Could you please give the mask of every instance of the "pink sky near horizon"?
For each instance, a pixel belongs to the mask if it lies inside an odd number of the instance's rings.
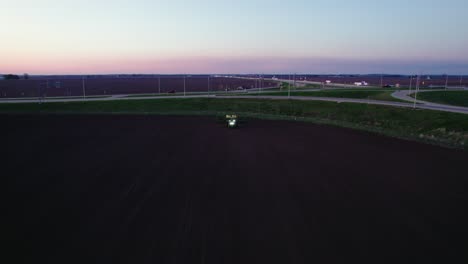
[[[152,74],[171,74],[244,73],[314,73],[318,74],[329,73],[416,73],[427,68],[435,73],[447,72],[447,70],[456,71],[468,71],[468,63],[463,61],[437,61],[428,59],[410,60],[406,61],[386,59],[388,60],[368,59],[359,60],[348,58],[350,59],[306,57],[252,57],[232,57],[196,56],[181,58],[174,57],[170,58],[163,58],[125,57],[116,57],[98,58],[58,57],[54,59],[47,59],[40,57],[14,58],[0,60],[0,73],[11,73],[20,74],[24,73],[33,74],[109,74],[131,73]]]
[[[465,26],[468,2],[461,0],[438,1],[434,0],[350,1],[308,0],[240,0],[234,1],[212,0],[181,0],[161,1],[139,0],[40,0],[16,0],[3,3],[0,9],[0,74],[11,73],[50,74],[175,73],[318,73],[416,73],[422,71],[434,73],[468,74],[468,30]]]

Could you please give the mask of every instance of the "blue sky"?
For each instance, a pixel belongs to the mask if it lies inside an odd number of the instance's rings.
[[[395,1],[293,0],[286,1],[262,0],[216,1],[212,0],[158,1],[135,0],[131,1],[116,0],[112,1],[26,0],[6,1],[0,0],[0,33],[2,37],[0,53],[0,72],[61,73],[113,73],[130,72],[153,73],[255,73],[296,72],[301,73],[433,73],[468,74],[468,1],[454,0],[439,1],[429,0]]]

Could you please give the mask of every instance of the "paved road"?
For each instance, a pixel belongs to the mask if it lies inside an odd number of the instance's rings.
[[[374,88],[378,88],[380,87],[370,86],[358,86],[351,84],[332,83],[328,84],[324,84],[320,82],[309,81],[301,80],[296,80],[296,84],[297,86],[314,85],[322,86],[323,85],[328,89],[340,89],[359,88],[367,88],[371,89]],[[293,84],[295,80],[280,79],[277,81],[285,82]]]
[[[444,111],[456,112],[463,113],[468,113],[468,107],[464,107],[447,105],[434,103],[420,100],[416,100],[416,107],[419,108],[435,110]],[[412,102],[413,107],[415,99],[409,95],[415,91],[405,90],[400,90],[400,91],[393,92],[392,97],[410,102]],[[419,91],[419,93],[425,92],[442,91],[446,91],[444,90],[421,90],[423,91]]]
[[[85,99],[81,98],[65,99],[46,99],[41,102],[69,102],[92,101],[132,100],[151,99],[170,99],[193,98],[212,98],[235,99],[257,99],[280,100],[290,100],[313,101],[325,101],[341,103],[360,103],[376,105],[381,105],[397,107],[411,108],[416,107],[416,108],[440,111],[468,114],[468,108],[430,103],[422,101],[414,107],[414,104],[410,102],[406,103],[398,102],[383,101],[364,99],[338,98],[328,97],[293,96],[290,97],[286,96],[278,96],[256,95],[255,96],[243,95],[224,96],[220,95],[197,95],[177,96],[127,97],[129,95],[113,95],[113,96],[102,98],[89,98]],[[0,103],[39,103],[38,99],[24,100],[9,100],[1,99]],[[401,91],[396,94],[394,92],[394,97],[399,99],[406,100],[404,96],[404,91]]]

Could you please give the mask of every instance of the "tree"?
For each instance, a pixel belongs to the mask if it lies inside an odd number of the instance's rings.
[[[29,79],[29,74],[28,73],[24,73],[24,75],[23,75],[25,80]]]
[[[19,80],[20,78],[20,76],[11,74],[6,74],[5,76],[4,74],[4,79],[7,80]]]

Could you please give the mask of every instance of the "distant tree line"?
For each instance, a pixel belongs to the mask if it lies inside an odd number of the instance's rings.
[[[22,78],[18,75],[12,74],[4,74],[3,77],[3,79],[8,80],[19,80]],[[29,76],[26,72],[23,76],[23,79],[29,79]]]

